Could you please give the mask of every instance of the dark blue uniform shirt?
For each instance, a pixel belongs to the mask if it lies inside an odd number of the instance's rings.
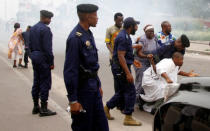
[[[130,37],[125,30],[122,30],[118,35],[115,40],[113,55],[113,59],[119,61],[118,59],[118,55],[117,52],[120,51],[126,51],[125,57],[126,61],[127,64],[129,65],[133,64],[134,58],[132,45],[132,41]]]
[[[176,49],[174,45],[175,41],[174,40],[171,44],[167,45],[163,45],[158,48],[155,52],[156,53],[153,53],[158,55],[160,60],[164,59],[165,58],[172,58],[172,56],[175,52],[179,52],[183,54],[184,55],[185,54],[185,50],[179,51]]]
[[[54,56],[52,50],[52,38],[53,36],[51,31],[49,27],[43,23],[42,22],[38,22],[37,24],[33,26],[30,30],[30,34],[29,41],[30,39],[29,48],[31,52],[35,51],[39,51],[43,53],[46,58],[48,63],[50,64],[48,65],[54,65]]]
[[[77,99],[78,92],[83,91],[97,91],[100,86],[100,81],[98,77],[95,79],[88,79],[87,81],[83,81],[79,78],[81,77],[79,73],[80,67],[81,66],[85,68],[85,69],[93,72],[97,72],[99,68],[98,59],[97,49],[96,47],[94,38],[92,32],[89,30],[87,31],[82,28],[80,24],[78,24],[72,31],[69,36],[67,40],[66,47],[66,54],[64,68],[64,79],[66,87],[68,93],[68,97],[69,101],[76,101]]]
[[[24,41],[25,48],[27,49],[29,45],[29,31],[25,31],[27,32],[23,32],[22,34]]]

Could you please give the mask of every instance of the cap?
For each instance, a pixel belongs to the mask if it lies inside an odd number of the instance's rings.
[[[188,38],[185,34],[182,34],[181,37],[181,42],[184,47],[189,47],[190,46],[190,42]]]
[[[93,4],[81,4],[77,6],[77,11],[81,13],[92,13],[97,11],[98,10],[98,6]]]
[[[53,17],[55,15],[51,12],[46,10],[41,10],[40,13],[40,15],[44,17],[49,18]]]
[[[133,19],[135,18],[131,17],[127,17],[123,22],[125,27],[130,27],[132,25],[140,24],[140,22]]]

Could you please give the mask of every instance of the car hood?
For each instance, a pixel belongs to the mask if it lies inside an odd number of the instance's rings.
[[[179,89],[165,104],[173,103],[175,102],[188,104],[192,105],[206,108],[210,109],[210,77],[196,77],[192,78],[185,78],[180,81],[181,84],[180,85]]]

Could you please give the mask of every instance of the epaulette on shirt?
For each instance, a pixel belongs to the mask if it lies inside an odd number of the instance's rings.
[[[76,35],[80,37],[81,35],[82,37],[82,33],[78,32],[76,32]]]

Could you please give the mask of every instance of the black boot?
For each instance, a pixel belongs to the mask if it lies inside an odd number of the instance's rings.
[[[47,102],[41,102],[41,108],[39,116],[41,117],[48,116],[56,115],[56,112],[54,112],[48,109],[47,106]]]
[[[28,68],[28,64],[26,62],[24,68]]]
[[[18,64],[18,67],[24,68],[25,67],[21,64]]]
[[[33,111],[32,109],[32,114],[38,114],[40,111],[40,107],[38,101],[39,100],[33,100],[34,104]]]
[[[145,101],[142,99],[140,95],[139,96],[139,102],[138,107],[139,105],[139,110],[143,111],[144,110],[143,107],[144,103],[145,105]]]

